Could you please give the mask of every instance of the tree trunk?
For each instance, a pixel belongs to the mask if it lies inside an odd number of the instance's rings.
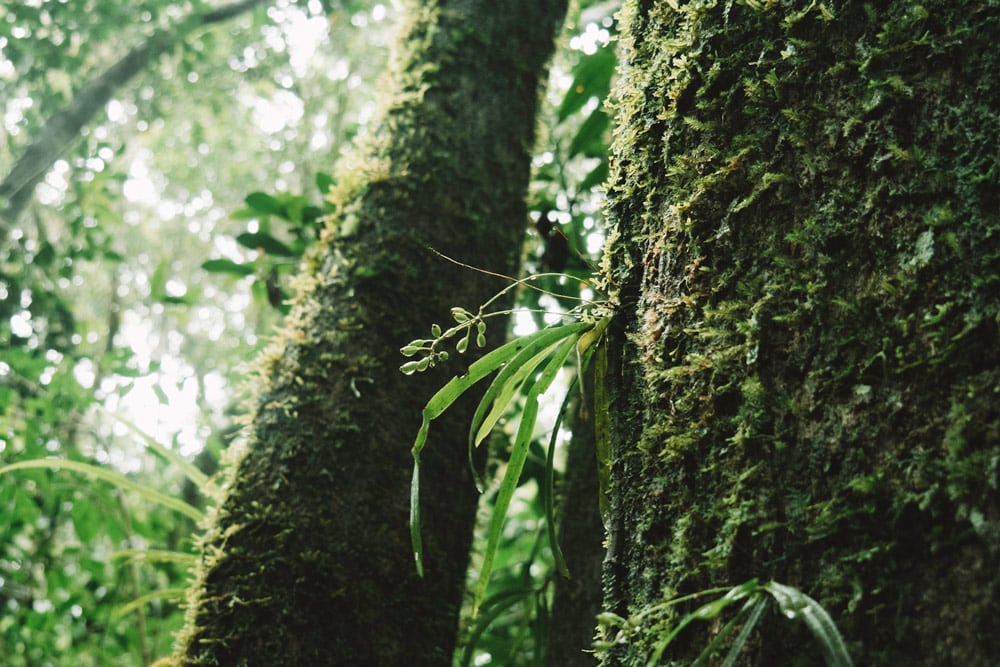
[[[451,305],[473,309],[506,284],[442,260],[431,249],[484,269],[510,274],[517,270],[526,220],[524,203],[540,78],[565,10],[563,0],[428,2],[413,10],[394,69],[394,94],[385,104],[379,130],[342,167],[334,200],[338,209],[311,259],[285,330],[264,360],[254,413],[224,498],[204,541],[204,563],[180,645],[180,664],[242,665],[450,665],[477,500],[465,453],[470,404],[459,404],[434,423],[421,463],[425,577],[416,576],[408,529],[410,450],[427,397],[470,362],[471,353],[426,373],[405,378],[399,371],[399,346],[427,334],[431,322],[446,323]],[[488,333],[493,346],[503,337],[502,323]]]
[[[562,501],[559,539],[570,577],[557,576],[545,663],[551,667],[594,667],[596,661],[591,651],[596,627],[596,616],[601,611],[602,599],[601,572],[604,553],[604,529],[599,509],[599,485],[597,471],[593,416],[591,411],[574,402],[569,423],[572,433],[561,492]],[[592,389],[588,387],[585,395],[592,396]],[[587,385],[592,383],[588,372]]]
[[[662,644],[669,627],[696,605],[653,608],[669,598],[761,577],[798,587],[830,611],[858,665],[1000,665],[1000,504],[997,467],[1000,460],[1000,85],[1000,23],[994,2],[939,0],[923,2],[645,1],[629,3],[609,211],[615,235],[606,277],[621,306],[611,341],[614,424],[613,515],[606,607],[624,617],[644,613],[640,628],[626,628],[604,657],[604,665],[638,665]],[[755,665],[821,664],[819,649],[802,625],[769,613],[741,658]],[[689,665],[722,625],[695,621],[663,655]]]
[[[63,152],[79,138],[81,130],[108,102],[114,93],[147,67],[156,57],[168,51],[185,38],[193,28],[228,20],[261,4],[264,0],[241,0],[205,13],[190,17],[172,30],[156,30],[146,41],[130,50],[123,58],[84,86],[76,95],[68,107],[49,118],[33,143],[27,147],[0,185],[0,241],[4,240],[30,201],[34,189]]]

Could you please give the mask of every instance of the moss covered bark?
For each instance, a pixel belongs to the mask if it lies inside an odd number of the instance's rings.
[[[413,8],[378,131],[340,168],[338,189],[329,196],[338,208],[319,250],[311,257],[286,328],[262,363],[260,385],[245,442],[204,542],[204,561],[176,662],[187,665],[450,665],[476,500],[465,454],[468,405],[435,422],[423,460],[425,577],[416,577],[407,529],[411,447],[423,402],[458,368],[438,369],[408,379],[399,373],[399,347],[447,319],[450,305],[474,308],[504,285],[500,281],[444,262],[430,248],[489,271],[516,272],[526,218],[524,203],[540,77],[565,9],[563,1],[429,2]],[[490,342],[499,342],[503,332],[494,329]]]
[[[992,0],[861,1],[833,0],[644,0],[629,3],[609,211],[616,235],[605,273],[621,304],[613,345],[619,362],[612,378],[619,406],[615,427],[612,551],[606,571],[606,606],[627,617],[673,596],[761,577],[797,586],[830,609],[859,665],[1000,665],[1000,501],[997,494],[1000,453],[1000,212],[1000,4]],[[819,664],[808,634],[772,614],[745,654],[748,665]],[[664,612],[653,615],[603,658],[606,665],[641,665],[673,620]],[[696,624],[667,654],[689,662],[720,627]]]

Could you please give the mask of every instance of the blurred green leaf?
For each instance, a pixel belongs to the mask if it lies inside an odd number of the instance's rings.
[[[93,505],[85,499],[78,499],[72,503],[71,516],[74,528],[81,542],[86,543],[91,543],[101,530],[101,515]]]
[[[605,138],[605,134],[610,124],[610,118],[607,113],[598,108],[586,119],[573,139],[568,150],[570,156],[582,154],[588,157],[603,157],[607,152],[607,142]]]
[[[280,201],[275,197],[263,192],[254,192],[245,197],[245,202],[248,207],[261,214],[283,216],[284,214],[284,207]]]
[[[593,96],[601,100],[606,98],[610,90],[610,84],[617,62],[615,50],[612,44],[598,49],[594,54],[583,58],[574,69],[574,79],[558,110],[558,120],[562,121],[572,114],[581,109]]]
[[[239,263],[226,259],[212,259],[202,263],[201,267],[206,271],[214,273],[227,273],[239,276],[245,276],[253,274],[255,270],[252,265]]]
[[[329,173],[319,172],[316,175],[316,184],[322,196],[326,196],[331,188],[335,185],[336,181]]]
[[[236,241],[241,245],[247,248],[259,251],[263,251],[271,255],[285,257],[298,257],[301,253],[296,252],[277,239],[270,235],[265,233],[251,233],[247,232],[237,236]]]

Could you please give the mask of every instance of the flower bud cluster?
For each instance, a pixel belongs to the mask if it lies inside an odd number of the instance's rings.
[[[481,315],[475,315],[461,307],[453,307],[450,313],[456,324],[446,330],[436,323],[431,326],[431,339],[416,339],[399,349],[404,357],[421,357],[405,363],[399,369],[407,375],[417,372],[422,372],[433,367],[439,362],[446,362],[450,355],[442,348],[447,340],[462,335],[455,344],[455,350],[459,353],[467,352],[474,329],[476,333],[476,345],[481,348],[486,346],[486,324]]]

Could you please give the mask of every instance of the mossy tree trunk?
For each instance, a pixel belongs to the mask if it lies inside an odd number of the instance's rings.
[[[1000,16],[996,2],[973,1],[645,0],[629,3],[609,210],[615,237],[605,274],[621,305],[611,344],[615,420],[611,547],[606,573],[606,607],[625,617],[672,597],[760,577],[799,587],[831,611],[858,665],[1000,665],[1000,503],[1000,336]],[[771,613],[744,653],[746,665],[822,664],[808,631]],[[650,615],[603,659],[605,665],[642,665],[673,620],[664,609]],[[665,655],[688,665],[721,626],[696,622]]]
[[[378,131],[343,166],[333,200],[338,208],[320,250],[312,256],[286,327],[263,364],[255,410],[224,498],[204,541],[204,562],[179,650],[178,663],[218,665],[450,665],[477,498],[468,468],[465,441],[471,411],[464,404],[434,423],[422,461],[425,577],[416,576],[408,529],[410,448],[425,400],[470,359],[454,355],[449,367],[406,378],[399,372],[401,344],[427,335],[432,322],[446,323],[451,305],[474,309],[505,283],[443,261],[431,249],[484,269],[510,274],[517,271],[526,219],[524,204],[540,79],[566,6],[562,0],[428,2],[413,7],[394,65],[393,93],[385,103]],[[504,324],[491,326],[490,343],[501,341]]]

